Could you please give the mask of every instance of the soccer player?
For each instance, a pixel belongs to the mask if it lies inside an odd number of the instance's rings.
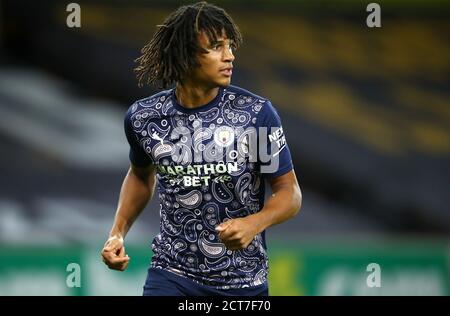
[[[301,192],[294,172],[291,158],[278,114],[269,100],[230,84],[233,70],[234,51],[242,42],[241,32],[231,18],[222,8],[204,2],[183,6],[168,16],[150,41],[143,49],[136,72],[140,84],[160,84],[166,89],[174,83],[172,88],[135,102],[125,114],[125,131],[130,148],[129,156],[131,164],[122,186],[115,218],[109,237],[102,251],[103,260],[109,268],[124,271],[130,262],[124,244],[125,236],[158,187],[160,206],[160,231],[152,243],[153,256],[142,294],[151,296],[212,295],[268,295],[268,259],[264,232],[268,227],[285,221],[297,214],[301,206]],[[269,181],[273,194],[265,202],[264,179]]]

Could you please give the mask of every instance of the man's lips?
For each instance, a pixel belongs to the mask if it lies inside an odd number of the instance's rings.
[[[233,67],[227,67],[229,68],[224,68],[220,70],[220,72],[227,76],[231,76],[232,75],[232,71]]]

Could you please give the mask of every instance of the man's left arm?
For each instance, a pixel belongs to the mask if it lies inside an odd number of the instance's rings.
[[[283,222],[293,217],[299,212],[302,202],[302,194],[295,174],[292,170],[287,173],[269,180],[272,190],[272,196],[266,201],[264,206],[259,212],[243,218],[238,218],[227,221],[219,225],[216,229],[219,233],[219,237],[229,250],[239,250],[247,247],[256,235],[260,233],[269,227]]]

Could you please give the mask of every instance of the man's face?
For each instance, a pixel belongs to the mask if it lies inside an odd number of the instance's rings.
[[[200,46],[208,52],[206,53],[199,53],[198,57],[199,65],[201,65],[193,70],[190,75],[190,79],[200,84],[213,87],[222,86],[228,86],[231,82],[232,70],[234,58],[233,52],[234,45],[226,36],[223,31],[222,35],[217,37],[217,42],[210,42],[205,32],[201,32],[198,37]]]

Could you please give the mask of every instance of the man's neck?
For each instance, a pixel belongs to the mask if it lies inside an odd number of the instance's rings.
[[[189,85],[185,85],[177,84],[175,92],[177,99],[178,103],[184,107],[190,109],[200,107],[207,104],[213,100],[217,95],[219,91],[219,87],[212,88],[196,87]]]

